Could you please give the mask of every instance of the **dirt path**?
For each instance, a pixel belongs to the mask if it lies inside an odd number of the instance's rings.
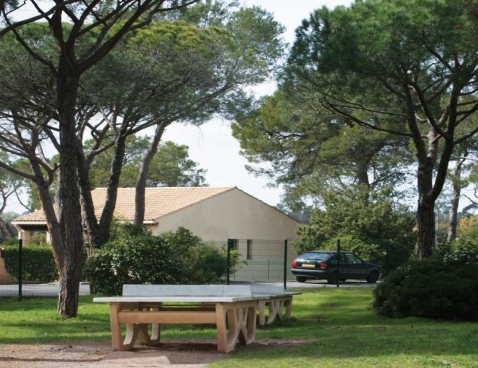
[[[107,367],[114,368],[144,367],[171,368],[201,368],[215,360],[227,358],[228,354],[217,353],[217,345],[213,342],[204,342],[198,343],[181,341],[183,342],[169,342],[156,347],[138,347],[131,351],[119,352],[111,352],[111,343],[105,342],[74,342],[62,344],[38,344],[0,345],[0,368],[77,368],[103,368]]]
[[[205,368],[208,363],[233,356],[234,352],[227,354],[218,352],[216,340],[203,340],[199,343],[195,340],[171,340],[156,347],[145,347],[139,346],[130,351],[118,352],[112,352],[110,342],[74,342],[43,344],[28,344],[0,345],[0,367],[5,368],[129,368]],[[263,349],[275,347],[287,347],[302,344],[306,342],[302,340],[274,340],[259,340],[247,346],[237,346],[236,351],[243,349]]]

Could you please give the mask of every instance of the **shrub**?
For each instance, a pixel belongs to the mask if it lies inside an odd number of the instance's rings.
[[[121,294],[123,284],[150,283],[162,284],[167,283],[175,283],[174,272],[177,267],[181,268],[181,261],[177,253],[158,237],[154,236],[148,231],[137,227],[126,226],[120,228],[120,236],[113,236],[111,241],[107,242],[88,259],[83,270],[84,277],[90,279],[92,292],[117,295]]]
[[[472,216],[468,215],[468,216],[461,218],[458,227],[458,234],[460,239],[477,239],[478,237],[478,216]]]
[[[39,246],[32,245],[22,247],[22,280],[33,282],[37,281],[46,282],[50,282],[58,279],[58,274],[54,260],[52,249],[48,246]],[[18,245],[11,245],[5,246],[3,245],[2,256],[5,261],[5,267],[7,271],[14,279],[18,279],[19,265],[19,250]]]
[[[374,290],[374,296],[373,309],[379,314],[391,317],[408,317],[412,316],[439,319],[464,320],[478,320],[478,274],[478,255],[477,248],[471,248],[465,245],[458,245],[457,247],[444,250],[438,254],[425,260],[409,262],[406,266],[401,267],[386,277]]]
[[[8,239],[2,239],[1,238],[0,243],[2,247],[10,246],[14,247],[18,247],[18,239],[16,238],[12,238]]]
[[[189,249],[188,256],[190,261],[187,263],[189,267],[185,267],[185,278],[187,283],[192,284],[216,284],[221,282],[226,273],[227,254],[223,251],[221,251],[214,246],[210,245],[202,244]]]
[[[84,276],[90,280],[92,292],[114,295],[121,294],[123,284],[145,283],[158,284],[207,284],[220,282],[226,274],[226,252],[212,245],[204,244],[201,239],[195,236],[188,229],[180,228],[175,232],[167,232],[157,236],[152,235],[147,229],[129,224],[115,225],[111,240],[100,249],[96,250],[86,263],[84,269]]]
[[[194,284],[212,284],[221,282],[225,278],[227,271],[227,249],[225,245],[221,248],[211,244],[206,244],[198,237],[194,235],[187,229],[181,227],[175,232],[167,232],[160,234],[161,238],[171,246],[174,250],[182,255],[183,261],[183,275],[185,283]],[[239,262],[239,254],[236,250],[231,250],[230,255],[231,274],[236,270]]]
[[[405,207],[397,206],[393,203],[391,192],[387,189],[376,191],[364,186],[350,186],[349,188],[339,191],[327,191],[321,193],[322,201],[321,206],[313,211],[310,221],[310,225],[300,225],[296,231],[300,238],[292,243],[297,254],[316,249],[336,249],[337,242],[340,238],[343,250],[355,251],[359,256],[370,261],[384,266],[386,272],[395,269],[409,259],[413,252],[416,241],[416,235],[412,231],[416,221],[412,212]]]
[[[438,254],[443,258],[444,263],[452,265],[471,264],[478,265],[478,244],[477,240],[466,239],[464,240],[455,242],[447,246],[443,247]]]
[[[341,248],[343,250],[352,251],[360,257],[370,262],[379,264],[383,264],[383,252],[380,247],[374,244],[368,244],[363,241],[352,236],[342,236],[344,237],[330,239],[324,243],[324,249],[333,250],[337,249],[338,240],[340,240]]]
[[[35,245],[42,246],[47,244],[47,237],[45,232],[40,232],[36,231],[31,235],[29,244],[27,245]]]

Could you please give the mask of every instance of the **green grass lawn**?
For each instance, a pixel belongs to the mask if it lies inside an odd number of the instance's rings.
[[[257,341],[269,339],[299,340],[305,343],[282,346],[272,345],[262,349],[240,347],[225,360],[214,363],[212,367],[404,367],[478,367],[478,323],[435,321],[412,318],[404,319],[388,319],[377,316],[369,308],[372,298],[372,290],[367,288],[322,288],[302,290],[303,294],[294,297],[292,319],[288,321],[277,321],[272,326],[258,327]],[[0,299],[0,344],[37,343],[67,340],[110,341],[108,304],[92,303],[92,296],[80,297],[79,317],[75,319],[63,320],[56,315],[56,299],[26,299],[22,301]],[[215,338],[215,329],[202,326],[163,326],[162,339],[206,339]]]

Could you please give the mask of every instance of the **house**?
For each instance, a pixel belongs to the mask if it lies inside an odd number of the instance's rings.
[[[146,189],[145,212],[144,224],[150,228],[153,234],[159,234],[166,231],[174,231],[181,227],[188,229],[204,241],[224,247],[228,239],[232,239],[233,246],[241,255],[241,259],[247,262],[235,275],[237,280],[247,276],[248,281],[269,281],[273,278],[279,281],[283,278],[284,268],[284,260],[289,263],[296,255],[291,246],[285,241],[297,238],[296,229],[299,222],[284,213],[235,187],[157,187]],[[47,230],[44,212],[40,210],[17,218],[11,223],[18,229],[20,237],[28,244],[31,232]],[[135,188],[119,188],[115,210],[115,218],[125,221],[133,221]],[[91,191],[97,219],[101,213],[106,195],[106,188],[99,188]],[[287,257],[283,257],[286,251]],[[292,277],[288,271],[288,277]]]

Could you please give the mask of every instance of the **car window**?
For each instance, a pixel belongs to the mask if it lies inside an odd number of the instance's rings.
[[[329,256],[329,254],[327,253],[310,252],[300,255],[299,258],[301,259],[314,260],[321,261],[325,261]]]
[[[347,259],[348,263],[353,264],[355,264],[360,263],[356,256],[354,254],[348,253],[350,254],[345,254],[345,255]]]
[[[329,262],[332,264],[337,264],[338,256],[336,253],[334,256],[332,256]],[[347,263],[347,259],[344,254],[341,253],[340,256],[340,263],[343,264]]]
[[[358,263],[368,263],[359,257],[359,256],[355,255],[356,258]]]

